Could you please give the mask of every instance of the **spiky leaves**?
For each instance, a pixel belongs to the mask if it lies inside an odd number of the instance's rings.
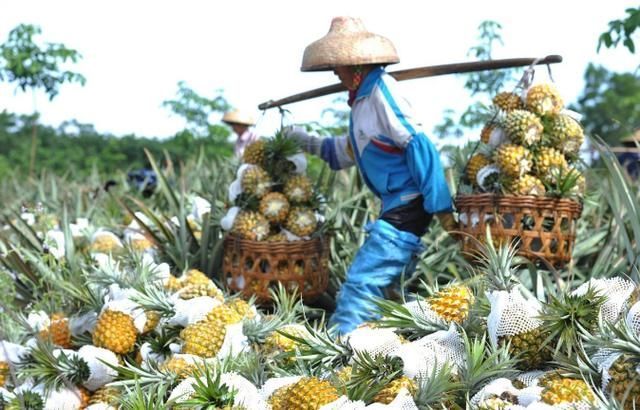
[[[297,141],[293,139],[285,137],[281,132],[277,132],[273,138],[266,140],[264,148],[264,168],[272,177],[277,184],[282,184],[295,169],[295,165],[286,158],[302,152]]]
[[[212,409],[229,409],[233,406],[235,397],[237,392],[222,382],[221,377],[221,371],[215,367],[203,365],[198,367],[198,377],[195,377],[192,386],[194,391],[187,400],[182,400],[173,407],[179,409],[191,409],[195,408]]]
[[[20,365],[20,371],[21,375],[33,378],[35,384],[42,383],[48,388],[53,390],[57,390],[64,387],[69,384],[75,385],[79,385],[86,381],[90,376],[90,370],[86,361],[77,355],[68,353],[62,350],[56,349],[50,343],[44,342],[38,342],[30,351],[29,356],[25,362]]]
[[[351,378],[346,384],[348,397],[352,400],[362,400],[368,403],[373,401],[374,397],[379,394],[384,387],[402,375],[403,363],[399,357],[390,357],[383,355],[378,355],[374,356],[364,351],[356,351],[352,360],[352,365]]]
[[[511,243],[506,243],[500,244],[496,247],[488,228],[485,240],[479,245],[478,264],[480,273],[483,273],[488,285],[489,290],[500,290],[509,291],[519,284],[517,277],[517,264],[519,260],[517,257],[517,248],[515,244]]]

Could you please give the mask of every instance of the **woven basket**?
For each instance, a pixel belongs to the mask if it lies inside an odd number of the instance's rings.
[[[305,301],[311,301],[325,291],[328,285],[328,256],[327,239],[319,237],[305,241],[283,242],[269,242],[246,240],[230,234],[225,238],[223,262],[223,282],[231,289],[237,292],[241,292],[242,296],[248,298],[255,295],[257,303],[267,303],[270,299],[269,289],[275,289],[281,282],[289,291],[297,288]]]
[[[493,240],[497,243],[516,241],[519,248],[518,253],[533,260],[542,261],[558,268],[563,266],[571,260],[573,246],[575,241],[576,223],[582,211],[582,205],[574,200],[543,197],[482,194],[461,195],[456,198],[456,207],[460,217],[458,229],[467,234],[462,236],[463,250],[468,256],[477,253],[478,244],[472,237],[482,242],[486,239],[486,227],[489,226]]]

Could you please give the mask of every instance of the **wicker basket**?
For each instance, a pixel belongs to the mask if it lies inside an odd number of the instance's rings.
[[[467,234],[462,236],[463,249],[467,255],[473,255],[477,250],[477,243],[473,238],[483,241],[486,237],[486,227],[490,226],[491,234],[494,241],[501,242],[516,240],[519,247],[519,254],[534,260],[542,261],[558,268],[563,266],[571,260],[573,246],[575,241],[576,223],[582,211],[582,205],[574,200],[542,197],[483,194],[474,194],[472,195],[461,195],[456,198],[456,205],[460,220],[458,229]]]
[[[258,303],[267,303],[270,299],[269,288],[276,288],[280,281],[289,291],[297,288],[305,301],[310,301],[323,293],[328,285],[328,251],[326,239],[319,237],[305,241],[283,242],[269,242],[246,240],[230,234],[225,238],[223,264],[223,282],[231,289],[241,293],[244,298],[255,296]]]

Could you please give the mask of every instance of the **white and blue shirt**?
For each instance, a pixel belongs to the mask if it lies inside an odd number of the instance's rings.
[[[420,195],[423,195],[423,205],[426,213],[452,212],[452,201],[438,152],[433,144],[425,135],[420,125],[412,114],[408,102],[399,96],[396,80],[385,72],[382,67],[377,67],[368,73],[357,92],[356,97],[352,105],[348,136],[324,139],[320,156],[335,170],[357,165],[365,182],[375,195],[382,199],[382,213],[409,202]]]

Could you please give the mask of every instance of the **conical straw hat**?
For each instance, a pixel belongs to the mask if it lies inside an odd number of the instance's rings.
[[[246,113],[239,110],[231,110],[233,111],[226,112],[223,117],[221,121],[231,124],[239,124],[246,125],[250,126],[255,124],[254,118],[250,115]]]
[[[345,66],[371,64],[390,64],[400,62],[395,48],[391,41],[384,37],[367,31],[359,18],[345,17],[335,17],[332,21],[328,34],[307,46],[304,52],[301,71],[315,71],[330,70],[338,66]]]
[[[629,143],[633,142],[640,143],[640,129],[637,129],[634,133],[629,136],[626,137],[621,139],[620,141],[623,142],[629,142]]]

